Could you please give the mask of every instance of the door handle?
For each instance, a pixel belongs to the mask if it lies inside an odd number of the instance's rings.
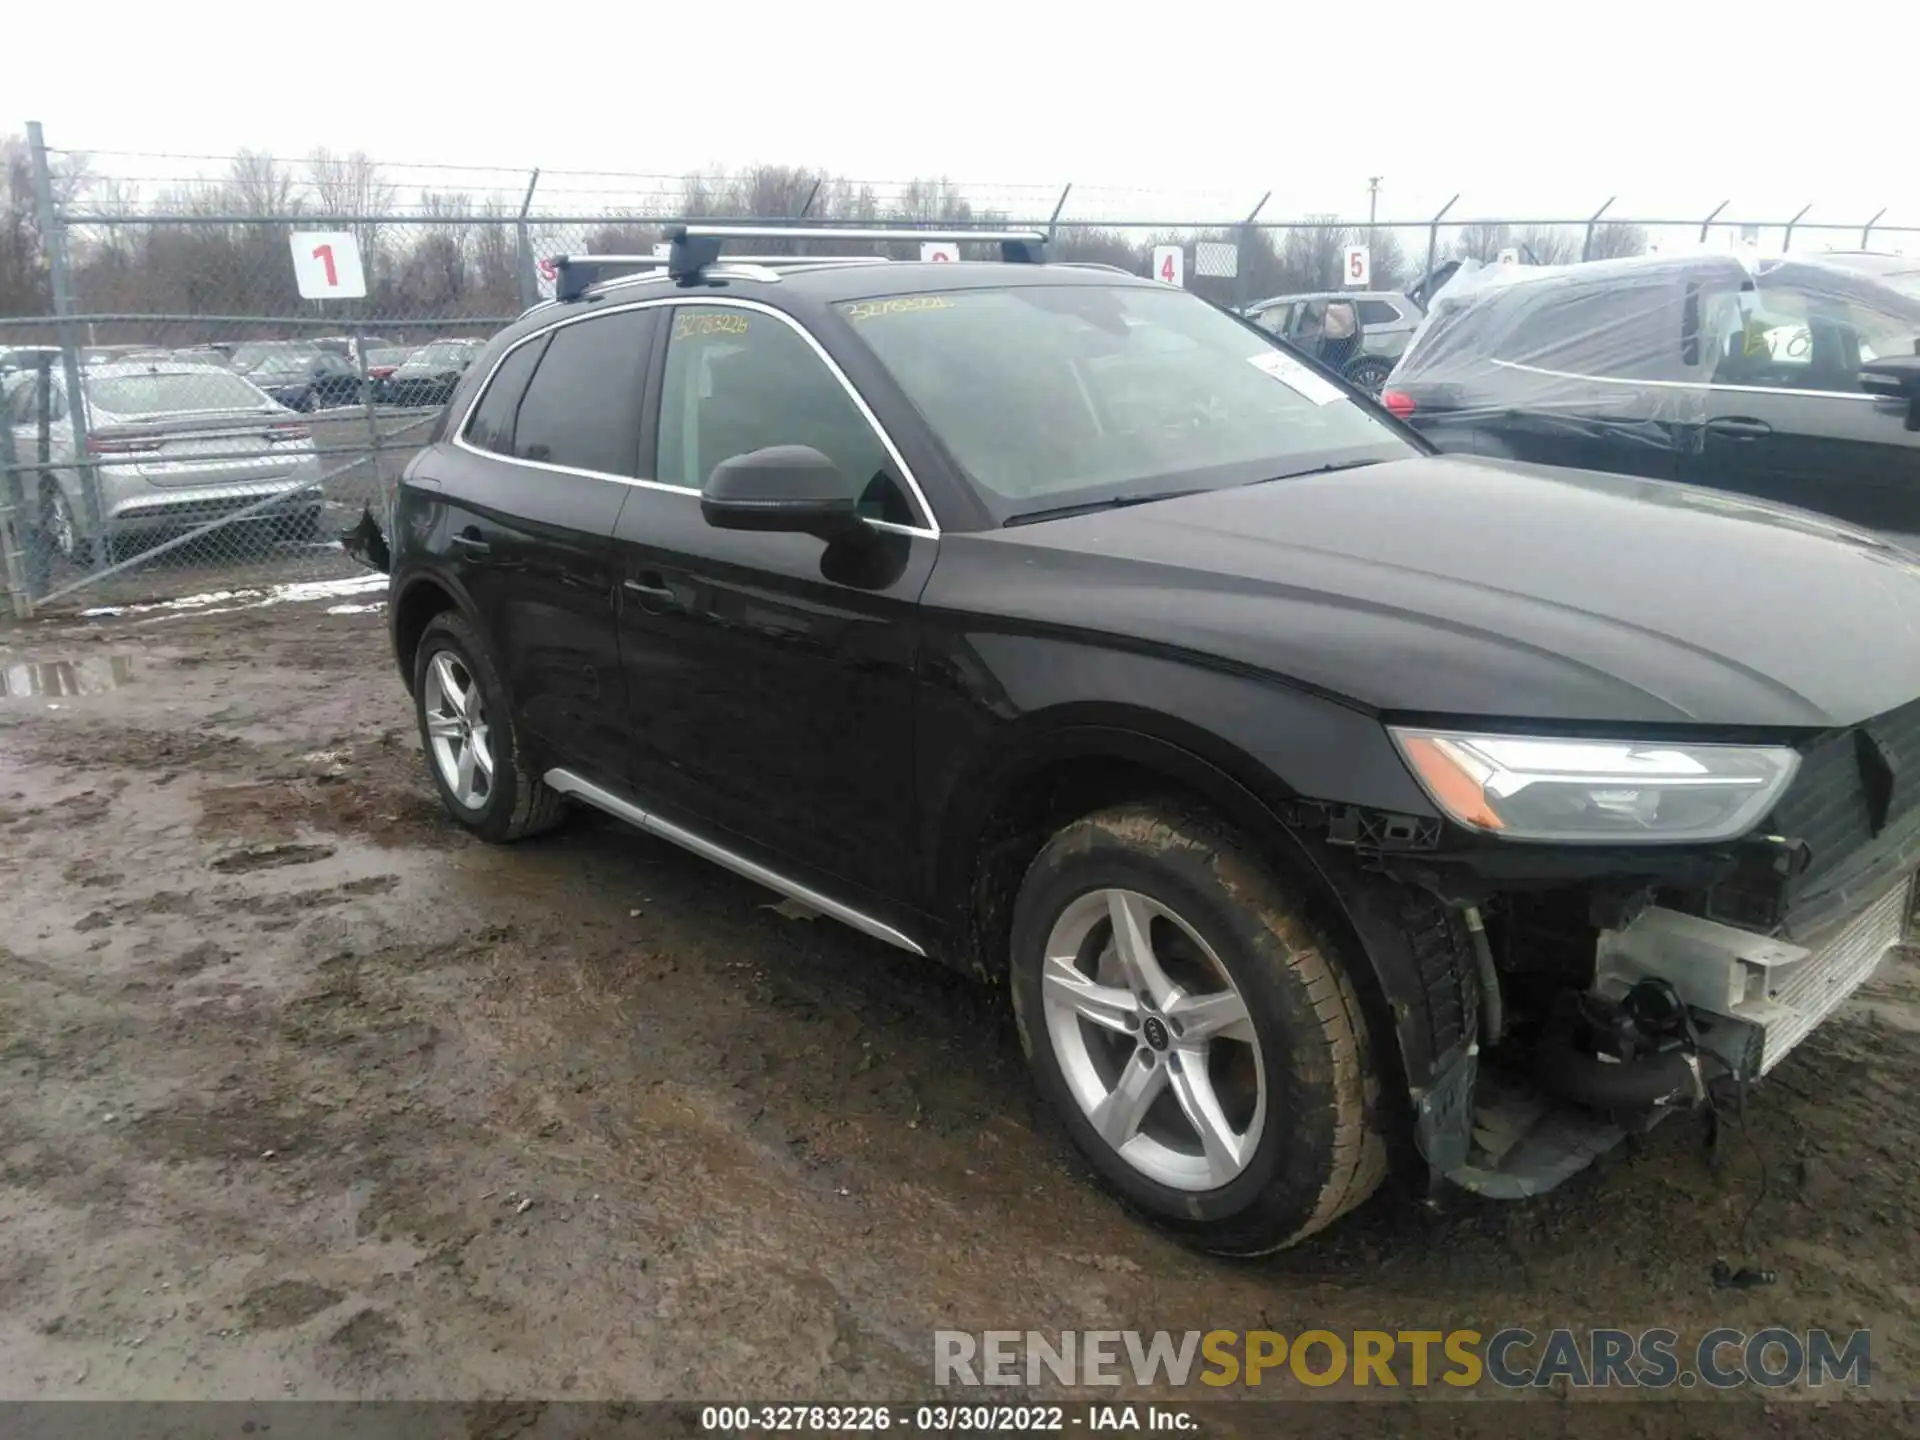
[[[1773,433],[1773,427],[1765,421],[1747,417],[1720,417],[1708,421],[1706,427],[1708,432],[1719,437],[1734,440],[1748,440],[1760,438]]]
[[[475,557],[490,555],[491,546],[477,534],[472,532],[462,532],[454,535],[451,541]]]
[[[637,578],[629,578],[623,582],[623,589],[641,597],[643,608],[655,610],[678,606],[679,600],[675,591],[665,583],[664,578],[656,573],[648,572]]]

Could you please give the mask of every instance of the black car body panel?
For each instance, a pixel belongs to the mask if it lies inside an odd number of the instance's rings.
[[[1778,928],[1794,908],[1909,865],[1920,844],[1920,703],[1920,562],[1832,522],[1681,485],[1431,454],[1363,400],[1394,459],[1239,478],[1231,487],[1004,526],[925,412],[838,307],[843,302],[1028,285],[1158,287],[1072,267],[891,264],[619,282],[535,309],[497,336],[454,386],[447,415],[402,479],[383,528],[369,516],[351,546],[392,571],[391,637],[408,681],[420,632],[438,609],[461,610],[494,645],[533,773],[564,770],[732,855],[886,923],[924,953],[990,974],[1034,828],[1119,775],[1202,799],[1314,883],[1369,962],[1355,983],[1397,1066],[1427,1154],[1458,1160],[1474,1071],[1475,990],[1457,907],[1499,893],[1595,881],[1593,914],[1622,914],[1634,895],[1682,892],[1701,914],[1763,904]],[[1406,720],[1562,735],[1792,744],[1813,757],[1780,807],[1828,853],[1784,870],[1771,836],[1669,848],[1509,843],[1446,821],[1397,749],[1387,724]],[[904,512],[830,537],[719,528],[705,518],[699,489],[662,479],[673,347],[701,330],[687,306],[801,337],[884,439]],[[618,316],[631,343],[529,406],[570,332]],[[544,405],[567,423],[531,439],[520,427]],[[560,452],[615,434],[589,466]]]
[[[1862,384],[1863,363],[1920,353],[1920,263],[1880,257],[1752,259],[1707,255],[1602,262],[1529,272],[1480,271],[1444,289],[1390,382],[1396,407],[1441,450],[1675,480],[1820,512],[1882,533],[1920,538],[1920,391],[1903,397],[1870,393]]]

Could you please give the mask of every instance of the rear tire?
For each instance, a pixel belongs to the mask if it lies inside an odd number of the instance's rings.
[[[1351,364],[1347,372],[1347,378],[1352,385],[1375,397],[1382,393],[1393,368],[1392,362],[1378,357],[1365,357]]]
[[[55,557],[70,564],[85,565],[91,562],[93,547],[91,541],[84,536],[77,516],[61,485],[54,479],[43,481],[41,499],[41,518],[46,545]]]
[[[428,621],[415,652],[414,687],[417,720],[428,769],[445,808],[458,823],[489,841],[509,842],[551,830],[565,817],[565,801],[528,764],[506,690],[487,644],[459,613],[445,612]]]
[[[1287,1247],[1325,1227],[1370,1196],[1387,1173],[1387,1152],[1375,1111],[1378,1089],[1364,1016],[1335,947],[1285,881],[1242,839],[1214,818],[1173,808],[1130,804],[1071,823],[1044,846],[1023,881],[1012,921],[1011,982],[1021,1039],[1041,1090],[1081,1152],[1122,1199],[1186,1241],[1216,1253],[1246,1257]]]

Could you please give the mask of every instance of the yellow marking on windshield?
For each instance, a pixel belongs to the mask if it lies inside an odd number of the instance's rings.
[[[943,295],[919,295],[854,302],[846,311],[849,321],[857,322],[884,315],[956,308],[952,300]]]

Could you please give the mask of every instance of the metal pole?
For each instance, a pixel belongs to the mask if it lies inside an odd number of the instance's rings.
[[[1783,253],[1790,251],[1791,241],[1794,228],[1811,208],[1811,202],[1800,210],[1786,225],[1783,241]]]
[[[78,336],[70,318],[76,313],[70,289],[65,231],[59,217],[42,126],[38,121],[29,121],[27,127],[36,197],[37,218],[50,269],[53,311],[62,322],[58,328],[76,466],[80,475],[86,512],[94,535],[104,538],[98,471],[86,463],[87,447],[85,400],[82,388]]]
[[[1068,182],[1064,187],[1048,222],[1047,237],[1050,244],[1055,237],[1055,233],[1058,222],[1072,188],[1072,183]]]
[[[802,207],[797,218],[804,219],[810,212],[820,189],[821,179],[816,178]]]
[[[1594,233],[1598,222],[1615,201],[1617,196],[1609,198],[1587,221],[1581,256],[1582,263],[1589,260]]]
[[[1380,185],[1384,177],[1380,176],[1373,176],[1368,179],[1369,193],[1369,240],[1370,244],[1377,216],[1377,199]]]
[[[537,166],[530,171],[529,182],[517,220],[517,234],[519,254],[520,302],[523,309],[529,308],[539,301],[538,285],[528,219],[540,172]]]
[[[1866,224],[1862,230],[1860,246],[1863,251],[1869,249],[1869,238],[1874,227],[1881,218],[1885,215],[1887,207],[1882,207]]]
[[[1423,289],[1430,285],[1437,258],[1437,241],[1440,224],[1444,217],[1453,207],[1460,197],[1458,193],[1430,220],[1429,241]]]
[[[1251,226],[1270,199],[1272,191],[1268,191],[1260,200],[1242,223],[1246,225]]]
[[[1731,202],[1724,200],[1702,221],[1699,236],[1700,242],[1704,244],[1708,238],[1710,228],[1714,221],[1727,206]]]
[[[32,593],[26,544],[26,472],[19,466],[12,428],[0,424],[0,562],[15,619],[22,621],[30,619],[33,612]]]

